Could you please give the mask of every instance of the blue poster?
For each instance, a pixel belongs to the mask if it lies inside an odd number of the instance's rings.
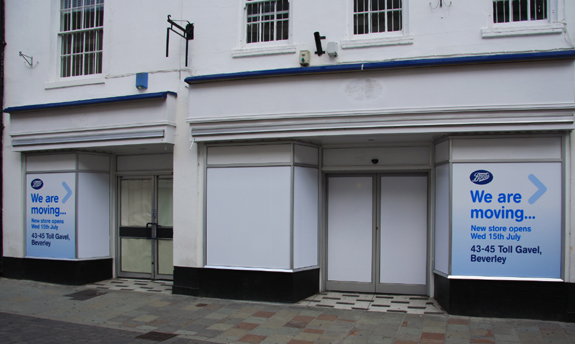
[[[28,174],[26,192],[26,248],[27,256],[49,258],[76,258],[76,225],[75,216],[76,210],[75,179],[75,173],[54,173],[50,174]]]
[[[466,164],[453,164],[452,233],[452,275],[469,276],[534,278],[561,278],[562,246],[562,179],[560,163],[478,163]]]

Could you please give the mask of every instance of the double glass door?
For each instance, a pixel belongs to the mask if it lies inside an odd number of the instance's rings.
[[[124,277],[146,278],[153,279],[172,279],[173,271],[173,226],[172,222],[173,198],[173,177],[153,176],[147,177],[121,177],[119,181],[119,260],[118,275]]]
[[[364,175],[342,176],[328,176],[327,219],[327,277],[326,286],[328,290],[375,293],[414,294],[426,294],[427,248],[427,175]]]

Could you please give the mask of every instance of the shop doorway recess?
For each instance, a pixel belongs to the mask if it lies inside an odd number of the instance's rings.
[[[427,293],[427,239],[428,217],[428,176],[423,174],[396,175],[380,174],[363,174],[359,175],[327,175],[327,261],[326,290],[373,293],[414,294],[423,295]]]
[[[153,175],[155,176],[119,177],[118,219],[119,223],[118,254],[118,276],[124,277],[173,280],[173,228],[172,219],[173,197],[173,180],[171,176]]]

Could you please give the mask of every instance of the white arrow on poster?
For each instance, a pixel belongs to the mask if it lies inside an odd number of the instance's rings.
[[[55,173],[53,174],[27,174],[27,190],[26,194],[27,214],[26,225],[27,223],[26,240],[27,256],[50,258],[76,258],[75,217],[76,210],[75,193],[75,182],[76,178],[74,173]]]
[[[481,164],[453,164],[452,235],[452,275],[471,276],[535,278],[561,278],[562,231],[561,163],[499,163]]]

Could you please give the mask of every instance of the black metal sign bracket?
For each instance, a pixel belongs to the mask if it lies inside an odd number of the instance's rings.
[[[169,49],[169,37],[170,31],[172,31],[180,36],[186,40],[186,44],[185,65],[187,68],[188,64],[188,54],[189,40],[193,40],[194,36],[194,24],[187,21],[185,28],[181,26],[171,19],[171,15],[168,15],[167,21],[172,25],[167,28],[166,49],[166,57],[168,57]],[[182,19],[177,21],[183,21]],[[175,27],[178,30],[174,30]]]

